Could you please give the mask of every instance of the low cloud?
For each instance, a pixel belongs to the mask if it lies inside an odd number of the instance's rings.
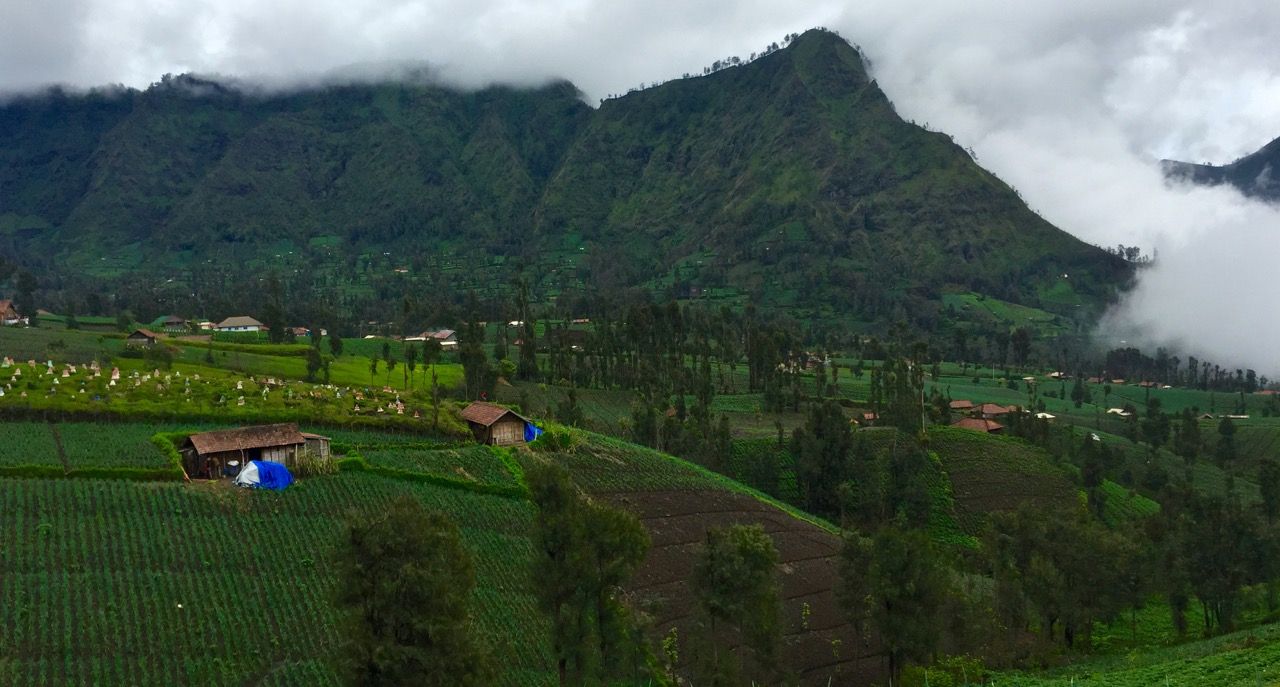
[[[1280,319],[1266,316],[1280,300],[1280,283],[1269,271],[1280,254],[1280,214],[1225,188],[1199,189],[1168,185],[1159,172],[1158,159],[1228,162],[1280,136],[1280,52],[1273,49],[1280,4],[1232,0],[1138,0],[912,1],[779,3],[756,0],[725,4],[701,0],[630,2],[610,0],[285,0],[281,1],[49,0],[38,3],[9,3],[0,12],[0,93],[55,83],[84,87],[113,82],[143,88],[164,73],[230,74],[269,88],[305,87],[333,79],[401,78],[429,63],[429,77],[468,87],[495,82],[532,85],[563,77],[580,86],[589,102],[637,85],[676,77],[728,55],[745,56],[787,33],[819,25],[832,28],[863,48],[877,78],[903,116],[947,132],[978,153],[979,162],[1013,184],[1032,207],[1061,228],[1098,245],[1137,244],[1160,258],[1104,323],[1102,334],[1151,345],[1174,343],[1226,365],[1249,364],[1280,377]]]
[[[1017,3],[981,2],[934,14],[917,5],[919,20],[903,20],[904,9],[860,10],[855,22],[867,28],[865,43],[882,84],[904,114],[955,135],[958,142],[977,151],[981,163],[1018,188],[1029,204],[1057,226],[1097,245],[1138,245],[1157,262],[1141,272],[1137,286],[1103,321],[1098,332],[1105,342],[1175,347],[1229,366],[1248,365],[1280,377],[1280,318],[1274,317],[1280,283],[1272,271],[1280,255],[1280,208],[1249,199],[1229,187],[1208,188],[1169,184],[1160,171],[1158,159],[1229,162],[1280,136],[1280,55],[1267,49],[1280,16],[1280,6],[1257,7],[1244,3]]]

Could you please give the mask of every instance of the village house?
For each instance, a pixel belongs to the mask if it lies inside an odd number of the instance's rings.
[[[0,300],[0,325],[13,325],[20,324],[22,320],[12,301],[13,300]]]
[[[453,347],[458,345],[458,338],[455,330],[445,329],[440,329],[423,334],[428,338],[434,339],[439,342],[442,347]]]
[[[323,459],[330,457],[330,441],[328,437],[301,432],[295,423],[277,424],[204,432],[189,436],[180,450],[184,467],[190,477],[217,479],[222,477],[226,468],[234,461],[242,468],[251,460],[264,460],[282,463],[287,467],[293,467],[298,456],[304,452]]]
[[[176,315],[167,315],[159,320],[158,325],[165,333],[179,335],[188,333],[189,329],[189,323],[186,319]]]
[[[263,331],[267,329],[265,325],[257,320],[249,316],[235,316],[224,319],[216,325],[217,332],[256,332]]]
[[[423,332],[417,336],[405,338],[406,341],[419,341],[434,340],[438,342],[442,348],[452,348],[458,346],[458,338],[455,330],[447,329],[437,329]]]
[[[135,330],[126,337],[125,346],[131,348],[150,348],[156,345],[159,338],[157,334],[147,329],[140,328]]]
[[[970,411],[975,407],[971,400],[953,400],[948,404],[951,411],[960,411],[965,412]]]
[[[987,403],[977,408],[977,413],[981,418],[990,420],[1007,415],[1016,409],[1006,407],[996,404]]]
[[[461,418],[468,423],[476,440],[482,444],[503,445],[511,445],[526,442],[526,426],[533,424],[529,420],[507,408],[489,402],[474,402],[461,411]]]
[[[1003,425],[993,420],[978,418],[965,418],[952,423],[952,427],[993,434],[1002,433],[1004,429]]]

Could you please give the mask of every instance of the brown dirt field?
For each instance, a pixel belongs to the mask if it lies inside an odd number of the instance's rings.
[[[1031,505],[1043,509],[1069,508],[1076,502],[1074,486],[1062,476],[1032,475],[1014,470],[954,470],[950,472],[956,511],[961,523],[969,534],[980,535],[980,523],[985,523],[991,513],[1016,510],[1024,505]]]
[[[838,536],[746,495],[720,490],[692,490],[684,491],[643,491],[594,495],[638,515],[653,540],[650,551],[627,590],[653,613],[657,633],[664,636],[674,625],[683,641],[692,633],[694,603],[689,587],[693,566],[708,528],[736,524],[760,524],[772,538],[779,552],[779,578],[783,601],[783,665],[807,685],[863,685],[881,676],[883,665],[875,641],[867,644],[842,617],[833,589],[837,579],[837,559],[841,543]],[[803,628],[802,611],[805,602],[809,605],[808,628]],[[687,647],[681,647],[682,661],[688,658]]]

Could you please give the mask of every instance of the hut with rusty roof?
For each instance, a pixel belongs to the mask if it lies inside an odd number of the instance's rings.
[[[126,337],[125,346],[132,348],[150,348],[156,345],[158,339],[158,335],[150,330],[143,328],[136,329]]]
[[[1004,426],[994,420],[977,418],[965,418],[951,424],[951,426],[963,429],[993,434],[1003,433]]]
[[[307,451],[320,458],[329,457],[329,438],[301,432],[296,423],[275,424],[205,432],[190,435],[180,449],[188,476],[215,479],[223,476],[223,469],[235,460],[241,468],[253,459],[278,462],[291,467],[301,452]]]
[[[526,441],[526,428],[534,423],[508,408],[496,404],[485,402],[474,402],[466,407],[459,416],[469,424],[476,440],[482,444],[505,445],[519,444]]]

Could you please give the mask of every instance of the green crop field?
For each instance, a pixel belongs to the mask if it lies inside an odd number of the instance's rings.
[[[526,502],[386,479],[370,475],[346,474],[303,480],[281,494],[232,487],[91,480],[6,480],[0,492],[0,538],[5,552],[0,567],[0,684],[41,686],[66,684],[193,685],[249,684],[338,685],[331,661],[341,642],[331,598],[334,582],[328,561],[348,511],[374,513],[399,494],[410,494],[455,518],[477,562],[477,588],[474,599],[477,626],[502,666],[502,685],[550,684],[552,680],[543,618],[534,608],[527,573],[532,507]]]
[[[1050,335],[1068,330],[1068,322],[1063,318],[1041,309],[1017,304],[974,293],[943,295],[942,300],[944,306],[953,308],[966,319],[992,323],[1011,328],[1026,327],[1036,331],[1041,335]]]
[[[708,473],[691,465],[676,462],[664,454],[606,437],[593,435],[591,441],[583,443],[575,451],[556,454],[556,460],[570,470],[575,481],[588,491],[604,493],[649,490],[662,490],[713,486],[714,480],[708,480]],[[522,456],[523,461],[531,460],[532,456]]]
[[[44,465],[61,468],[63,467],[52,432],[47,424],[34,422],[12,422],[1,425],[5,437],[0,443],[0,467],[14,467],[24,465]]]
[[[1062,469],[1054,465],[1046,452],[1019,439],[989,435],[962,429],[937,427],[929,431],[929,446],[939,457],[943,468],[950,477],[957,518],[961,527],[967,534],[975,536],[982,534],[991,512],[1013,510],[1025,505],[1048,509],[1071,509],[1079,504],[1076,490]]]
[[[103,423],[61,422],[55,426],[64,448],[69,465],[73,467],[118,467],[165,468],[169,461],[151,441],[151,437],[160,431],[174,431],[177,427],[161,427],[150,424],[128,423]],[[206,428],[188,425],[182,429],[202,429]]]
[[[517,487],[518,483],[516,478],[506,466],[498,453],[499,449],[481,445],[473,445],[462,448],[441,448],[430,450],[414,448],[386,448],[360,451],[360,455],[371,465],[436,476],[467,482],[497,486]]]
[[[1106,497],[1102,519],[1107,523],[1114,526],[1133,520],[1138,520],[1156,514],[1160,508],[1158,503],[1132,490],[1109,480],[1104,480],[1102,490]]]
[[[1271,687],[1280,684],[1280,625],[1271,625],[1171,647],[1138,650],[1086,661],[1067,667],[1052,670],[1045,674],[1007,673],[994,675],[985,683],[1013,687]]]

